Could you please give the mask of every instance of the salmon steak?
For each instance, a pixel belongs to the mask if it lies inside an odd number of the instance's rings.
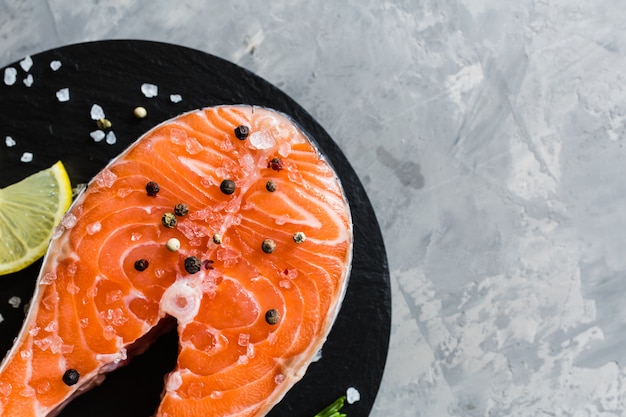
[[[169,326],[176,326],[179,344],[175,368],[166,377],[156,417],[235,416],[264,416],[300,380],[324,343],[341,306],[351,268],[353,237],[350,209],[336,173],[311,140],[288,116],[270,109],[244,105],[211,107],[183,114],[152,128],[100,171],[77,197],[56,230],[45,257],[23,327],[0,367],[0,417],[54,416],[75,396],[102,382],[105,374],[127,363],[135,355],[141,354]]]

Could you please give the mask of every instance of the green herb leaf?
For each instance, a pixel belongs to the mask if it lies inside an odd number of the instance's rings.
[[[342,396],[333,402],[333,403],[317,414],[313,417],[345,417],[347,415],[339,412],[344,405],[347,396]]]

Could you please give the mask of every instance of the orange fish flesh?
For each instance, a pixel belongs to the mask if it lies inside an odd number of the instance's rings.
[[[115,159],[91,181],[66,214],[46,254],[27,317],[17,339],[0,366],[0,417],[54,416],[71,398],[101,382],[105,374],[126,363],[132,355],[141,353],[169,320],[176,322],[180,348],[175,369],[167,375],[156,417],[226,416],[264,416],[303,375],[327,337],[346,290],[352,257],[352,226],[349,207],[336,174],[306,135],[286,116],[269,109],[243,105],[212,107],[188,113],[154,127]]]

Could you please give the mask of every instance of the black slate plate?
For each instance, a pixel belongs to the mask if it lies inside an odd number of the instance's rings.
[[[338,172],[351,205],[355,234],[353,265],[350,283],[341,311],[319,361],[312,364],[304,377],[271,412],[270,416],[312,416],[353,386],[361,393],[361,400],[344,408],[350,417],[368,416],[378,391],[386,359],[389,339],[391,305],[389,275],[386,254],[377,220],[362,185],[340,149],[323,129],[305,110],[274,86],[248,71],[222,59],[199,51],[163,43],[125,40],[84,43],[55,49],[32,56],[33,65],[27,72],[17,63],[8,66],[17,69],[17,82],[10,86],[2,82],[5,69],[0,71],[0,188],[13,183],[62,159],[74,184],[86,183],[113,158],[152,126],[186,111],[213,105],[242,103],[270,107],[290,115],[316,142]],[[159,339],[147,352],[133,360],[131,364],[110,374],[102,385],[74,400],[60,413],[59,417],[88,416],[146,417],[154,414],[163,385],[163,376],[174,366],[177,348],[176,334],[172,332]],[[30,299],[41,262],[22,271],[0,278],[0,312],[5,320],[0,325],[0,352],[8,351],[24,317],[24,304]],[[114,145],[93,141],[88,134],[96,128],[89,111],[94,103],[100,105],[112,122],[117,141]],[[159,87],[157,98],[145,98],[140,89],[142,83],[152,83]],[[148,110],[148,118],[137,120],[131,113],[140,104]],[[55,92],[69,87],[69,102],[58,102]],[[11,296],[19,296],[24,303],[16,309],[7,302]],[[27,163],[19,161],[24,152],[32,152],[33,160]],[[60,61],[63,66],[55,72],[50,67],[51,61]],[[17,144],[10,147],[4,144],[5,136],[11,136]],[[173,104],[169,94],[180,94],[183,100]],[[32,86],[26,86],[23,81],[30,74],[33,80]]]

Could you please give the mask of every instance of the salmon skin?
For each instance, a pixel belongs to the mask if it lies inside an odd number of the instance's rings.
[[[303,375],[324,342],[338,312],[347,285],[352,255],[352,225],[349,207],[336,173],[305,134],[286,116],[271,109],[240,105],[207,108],[178,116],[151,129],[102,170],[74,202],[55,233],[43,263],[26,319],[17,339],[0,366],[0,417],[54,416],[73,397],[101,382],[105,374],[126,363],[132,354],[141,352],[165,322],[176,320],[179,348],[176,367],[166,376],[161,400],[155,415],[161,417],[224,416],[264,416]]]

